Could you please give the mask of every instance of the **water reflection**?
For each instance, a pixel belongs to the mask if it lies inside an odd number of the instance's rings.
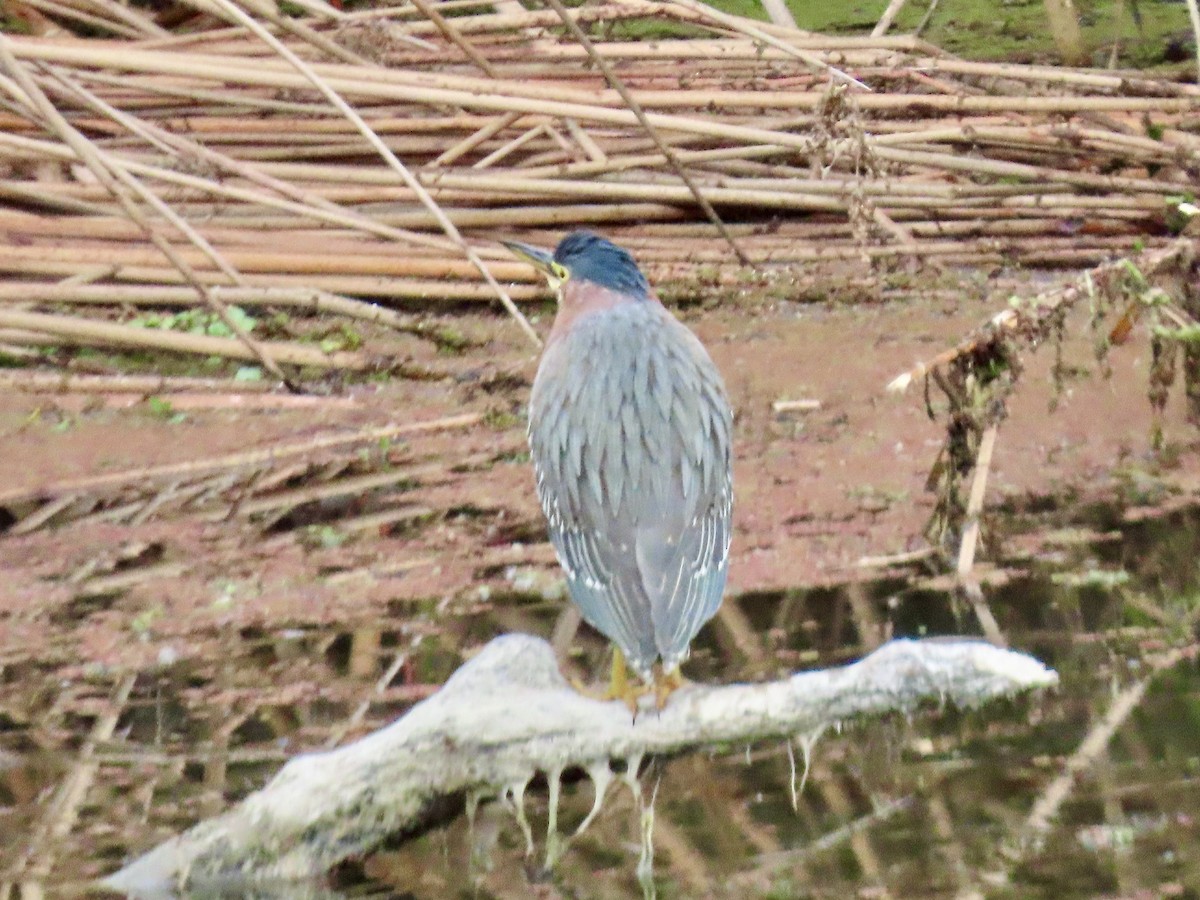
[[[996,895],[1057,897],[1136,894],[1188,896],[1200,882],[1200,672],[1194,657],[1161,674],[1068,796],[1043,847],[1016,844],[1033,803],[1112,704],[1113,693],[1144,675],[1146,654],[1195,639],[1200,581],[1200,508],[1132,522],[1098,506],[1052,535],[1048,552],[1013,552],[986,597],[1012,646],[1037,654],[1064,677],[1059,692],[966,712],[951,709],[864,725],[819,743],[796,811],[789,801],[790,765],[785,747],[765,745],[657,762],[648,783],[658,784],[657,865],[660,897],[791,897]],[[65,663],[16,657],[0,667],[0,898],[81,894],[90,879],[259,788],[293,753],[342,744],[385,724],[431,693],[473,649],[504,629],[554,634],[562,606],[541,590],[429,612],[398,605],[393,617],[336,628],[249,629],[213,636],[221,652],[173,659],[128,679],[100,670],[67,676]],[[618,897],[639,895],[633,873],[638,848],[634,798],[615,790],[605,811],[550,876],[524,858],[521,834],[498,804],[483,808],[472,832],[461,815],[420,837],[343,866],[319,884],[266,886],[255,896]],[[843,588],[756,594],[737,598],[696,644],[692,675],[701,680],[764,679],[798,667],[840,664],[892,637],[976,631],[970,611],[957,605],[941,581],[914,570]],[[571,660],[579,675],[600,678],[606,665],[604,643],[581,631]],[[590,786],[578,779],[567,787],[562,827],[569,830],[591,806]],[[545,821],[544,795],[536,793],[531,811],[535,832]],[[1026,527],[1015,510],[1008,520],[1014,532]]]

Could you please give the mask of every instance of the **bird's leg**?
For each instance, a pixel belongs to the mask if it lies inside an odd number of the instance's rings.
[[[657,708],[662,711],[670,695],[684,685],[686,681],[677,666],[667,672],[656,666],[654,673],[653,685]]]
[[[623,652],[620,648],[614,645],[611,666],[610,681],[607,695],[611,698],[624,698],[629,692],[629,682],[627,668]]]
[[[631,685],[628,673],[625,657],[621,649],[614,644],[609,687],[604,696],[605,700],[620,699],[629,707],[630,711],[636,715],[638,708],[638,702],[641,696],[648,692],[648,687]]]

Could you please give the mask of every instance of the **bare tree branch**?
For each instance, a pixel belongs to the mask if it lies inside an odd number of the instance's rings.
[[[496,638],[452,676],[443,689],[389,726],[341,749],[306,754],[291,760],[269,784],[223,815],[203,822],[145,854],[106,880],[107,887],[140,897],[221,885],[310,878],[348,857],[365,853],[390,836],[427,827],[431,811],[450,798],[465,797],[468,810],[484,799],[502,797],[511,801],[526,839],[532,841],[522,802],[525,789],[537,773],[546,774],[553,808],[564,771],[582,768],[596,785],[594,808],[575,833],[581,832],[601,809],[608,784],[619,778],[635,783],[639,763],[646,755],[676,753],[704,746],[818,734],[829,724],[863,716],[910,710],[929,700],[967,706],[1057,683],[1057,675],[1030,657],[975,640],[895,641],[844,668],[800,673],[776,682],[712,687],[688,686],[675,694],[662,712],[644,708],[635,719],[622,703],[591,700],[572,689],[560,673],[551,646],[539,638],[516,634]],[[571,838],[558,834],[552,808],[546,843],[546,863],[552,866]],[[624,763],[624,774],[616,775],[612,762]]]

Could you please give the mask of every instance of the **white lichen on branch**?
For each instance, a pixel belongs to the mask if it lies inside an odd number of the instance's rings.
[[[556,794],[562,772],[581,768],[595,782],[596,802],[581,830],[598,814],[617,761],[634,792],[639,761],[647,755],[677,753],[700,747],[811,734],[829,723],[907,710],[931,700],[970,708],[992,699],[1055,684],[1058,676],[1033,658],[974,640],[894,641],[846,668],[800,673],[776,682],[712,687],[688,686],[674,694],[664,711],[644,710],[635,719],[621,702],[599,702],[575,692],[561,675],[548,643],[522,634],[495,639],[450,678],[443,689],[390,725],[344,748],[299,756],[288,763],[270,783],[232,809],[158,846],[106,880],[106,887],[142,896],[229,883],[306,878],[323,873],[341,860],[368,852],[389,836],[421,829],[447,800],[466,796],[469,810],[486,797],[508,799],[529,840],[533,840],[522,808],[524,789],[537,773],[545,773]],[[557,832],[552,811],[546,861],[552,865],[567,843]]]

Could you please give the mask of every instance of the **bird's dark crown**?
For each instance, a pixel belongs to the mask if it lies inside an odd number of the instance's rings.
[[[633,257],[628,251],[589,231],[575,231],[565,236],[554,251],[554,261],[565,267],[573,278],[590,281],[606,288],[640,299],[649,299],[649,284]]]

